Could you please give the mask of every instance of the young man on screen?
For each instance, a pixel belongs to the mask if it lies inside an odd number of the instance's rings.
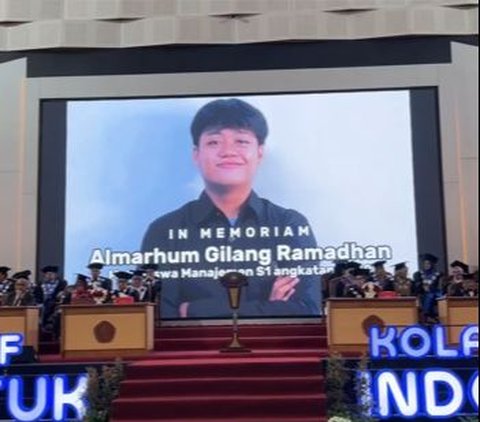
[[[316,263],[302,259],[286,260],[284,255],[278,260],[277,248],[316,248],[316,242],[308,222],[300,213],[280,207],[258,196],[253,190],[253,179],[264,157],[264,145],[268,132],[267,122],[261,112],[249,104],[239,99],[221,99],[207,103],[196,114],[190,127],[193,140],[193,159],[204,180],[205,188],[200,197],[177,210],[161,217],[152,223],[144,236],[142,250],[146,252],[158,248],[164,251],[174,251],[179,254],[159,266],[164,280],[161,301],[162,318],[211,317],[228,317],[231,313],[224,288],[220,285],[216,271],[236,270],[253,271],[249,275],[249,284],[244,291],[239,312],[245,316],[269,316],[318,315],[320,311],[320,275],[299,275],[279,269],[313,267]],[[176,230],[183,230],[183,236],[175,236]],[[205,270],[210,270],[209,276],[205,278]],[[168,279],[169,270],[172,277]]]

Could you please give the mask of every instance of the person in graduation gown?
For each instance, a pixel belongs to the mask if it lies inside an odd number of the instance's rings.
[[[412,296],[413,292],[412,291],[413,284],[413,280],[408,277],[408,268],[405,262],[401,262],[394,265],[394,288],[399,296],[404,297]]]
[[[369,275],[369,271],[359,267],[353,269],[349,274],[351,275],[346,278],[344,288],[343,297],[350,298],[364,298],[363,285],[366,281]]]
[[[90,276],[88,280],[89,284],[93,289],[100,288],[107,290],[109,292],[111,292],[113,283],[111,279],[104,277],[101,273],[104,265],[100,263],[90,263],[87,267],[90,271]]]
[[[356,271],[360,268],[360,264],[353,261],[349,261],[343,264],[339,264],[342,275],[335,280],[334,289],[335,293],[335,297],[345,297],[348,289],[350,289],[352,294],[355,288],[349,288],[352,286],[356,286],[357,284],[354,273]]]
[[[134,302],[139,302],[139,294],[137,290],[133,288],[129,285],[129,281],[132,277],[131,273],[123,271],[119,271],[114,273],[115,277],[117,278],[117,282],[118,288],[112,291],[111,295],[111,299],[114,303],[118,298],[129,296],[133,298]]]
[[[469,274],[469,266],[461,261],[455,260],[450,265],[451,269],[450,276],[446,280],[444,286],[444,292],[447,296],[460,297],[464,297],[469,296],[467,289],[471,283],[473,279],[472,275]]]
[[[54,320],[55,311],[59,303],[60,298],[58,297],[63,293],[67,286],[67,282],[59,276],[59,267],[54,265],[48,265],[41,268],[42,278],[36,285],[34,289],[34,294],[36,303],[42,306],[41,315],[41,326],[47,331],[51,330],[54,324],[53,318]]]
[[[35,299],[29,288],[29,284],[28,276],[29,272],[21,272],[16,274],[14,285],[14,290],[8,293],[4,305],[7,306],[35,306]]]
[[[154,294],[152,284],[146,283],[144,277],[144,272],[141,270],[136,270],[132,272],[131,284],[131,288],[138,293],[138,301],[146,303],[154,303]]]
[[[91,305],[95,304],[87,281],[87,276],[81,274],[77,274],[76,280],[74,285],[70,285],[66,287],[62,294],[57,296],[57,302],[58,306],[56,308],[52,318],[53,324],[53,333],[56,339],[60,338],[61,326],[61,309],[60,305]]]
[[[343,260],[335,260],[333,262],[334,266],[332,271],[329,272],[322,275],[321,280],[322,278],[323,299],[327,299],[331,297],[336,297],[336,286],[337,282],[341,279],[345,264],[349,261]]]
[[[357,278],[360,277],[361,286],[364,298],[370,299],[377,298],[382,289],[380,286],[379,282],[375,281],[371,272],[367,269],[359,269],[357,272]]]
[[[151,296],[151,302],[159,304],[161,295],[162,286],[162,282],[161,278],[157,276],[158,265],[154,264],[146,264],[141,267],[144,273],[144,283],[148,286],[150,286]]]
[[[75,283],[72,287],[67,290],[63,304],[94,304],[94,302],[91,289],[89,287],[88,278],[85,274],[77,274]]]
[[[414,289],[420,300],[423,322],[432,323],[438,323],[437,299],[441,297],[442,293],[442,281],[443,275],[436,267],[438,259],[434,254],[427,253],[420,256],[421,268],[414,275]]]
[[[386,261],[381,260],[373,263],[372,266],[374,270],[372,278],[374,283],[383,291],[394,291],[394,282],[393,275],[386,271],[385,267]]]
[[[0,304],[4,303],[9,293],[10,293],[15,290],[14,289],[15,280],[11,279],[8,275],[11,268],[10,268],[6,266],[0,266]]]

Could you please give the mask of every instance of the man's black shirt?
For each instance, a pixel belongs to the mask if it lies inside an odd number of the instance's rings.
[[[309,267],[317,266],[317,262],[296,258],[290,261],[285,259],[277,260],[277,245],[286,245],[291,248],[313,248],[317,246],[313,233],[306,218],[298,212],[278,206],[252,192],[235,221],[230,221],[213,203],[204,191],[199,199],[189,202],[177,210],[158,218],[149,227],[142,242],[142,252],[149,252],[157,248],[163,251],[187,252],[183,257],[184,262],[179,262],[179,255],[172,254],[167,262],[159,262],[159,270],[162,277],[161,318],[179,318],[179,308],[182,303],[189,302],[188,317],[229,317],[231,313],[225,289],[214,275],[205,276],[205,270],[216,271],[242,271],[248,276],[249,285],[243,288],[239,314],[243,316],[311,316],[320,314],[321,298],[320,275],[300,275],[293,296],[287,301],[268,301],[276,277],[274,273],[286,268]],[[251,255],[243,260],[224,259],[229,262],[221,262],[210,257],[210,262],[205,259],[205,250],[228,253],[227,249],[245,251],[271,250],[271,263],[255,261]],[[198,251],[199,261],[187,262],[188,251]],[[187,239],[179,237],[179,229],[187,234]],[[270,270],[262,270],[258,267],[270,267]]]

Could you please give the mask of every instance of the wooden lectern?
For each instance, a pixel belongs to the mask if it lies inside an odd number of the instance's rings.
[[[478,324],[478,297],[446,297],[438,300],[438,308],[440,323],[443,325],[447,326],[447,340],[449,344],[459,344],[459,337],[464,326],[472,324]]]
[[[39,308],[34,306],[18,307],[12,307],[4,306],[0,308],[0,334],[13,333],[22,334],[24,339],[24,346],[31,346],[38,352],[39,313]]]
[[[61,342],[61,352],[63,357],[117,357],[139,355],[149,352],[154,349],[154,304],[146,303],[137,303],[122,305],[109,304],[97,305],[67,305],[61,306],[61,319],[62,323]]]
[[[418,314],[417,299],[413,297],[402,297],[400,298],[378,299],[332,298],[327,300],[328,346],[330,351],[343,352],[367,352],[369,343],[368,334],[369,326],[376,325],[381,327],[390,326],[410,326],[418,323]]]

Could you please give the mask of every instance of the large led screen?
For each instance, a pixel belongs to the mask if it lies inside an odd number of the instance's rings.
[[[226,271],[237,271],[247,275],[249,284],[242,293],[240,313],[244,316],[315,316],[322,313],[320,275],[331,269],[335,260],[355,260],[367,266],[378,260],[386,260],[388,266],[402,261],[417,262],[417,248],[410,107],[410,92],[406,90],[173,98],[68,101],[65,212],[65,276],[70,279],[92,261],[105,263],[107,271],[134,269],[145,263],[157,263],[162,281],[162,318],[178,318],[181,306],[188,306],[188,317],[225,317],[232,314],[224,291],[218,280]]]

